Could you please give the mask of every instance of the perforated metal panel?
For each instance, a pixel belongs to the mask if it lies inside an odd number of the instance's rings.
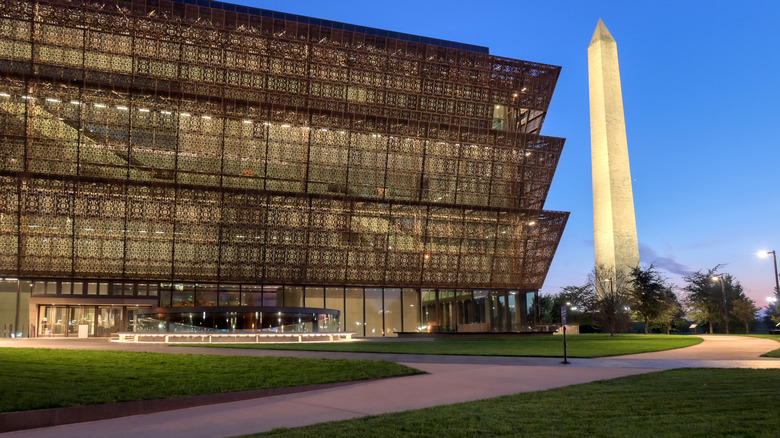
[[[564,140],[538,135],[559,73],[559,67],[497,57],[454,43],[386,36],[275,18],[248,10],[242,13],[167,1],[114,1],[104,2],[7,0],[0,4],[0,275],[24,277],[414,287],[443,287],[535,290],[541,287],[569,213],[542,211]]]

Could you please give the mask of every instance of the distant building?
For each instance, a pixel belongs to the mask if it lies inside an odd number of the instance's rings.
[[[76,336],[80,325],[92,337],[158,323],[169,330],[353,330],[362,336],[392,336],[401,331],[525,331],[535,329],[534,297],[542,285],[569,214],[542,210],[564,141],[539,134],[561,68],[489,55],[487,48],[211,1],[113,0],[102,2],[51,0],[5,0],[0,5],[0,273],[0,320],[6,332],[34,336]]]

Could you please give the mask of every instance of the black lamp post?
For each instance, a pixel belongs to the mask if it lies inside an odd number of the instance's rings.
[[[729,323],[727,303],[725,288],[725,284],[723,275],[718,276],[712,276],[713,281],[719,281],[721,285],[723,299],[724,313],[725,324],[726,334],[729,334]]]
[[[780,278],[778,274],[776,251],[774,250],[770,251],[763,251],[759,252],[759,256],[766,257],[770,254],[773,256],[774,266],[774,279],[776,284],[775,293],[776,299],[780,292]]]
[[[774,278],[776,286],[774,293],[774,297],[770,301],[775,306],[775,312],[777,315],[780,304],[780,278],[778,275],[778,269],[777,265],[776,250],[771,251],[761,251],[757,254],[762,257],[767,257],[771,253],[773,257],[774,265]]]
[[[614,296],[614,289],[613,282],[612,278],[602,280],[605,282],[609,282],[610,286],[610,295],[613,296]]]

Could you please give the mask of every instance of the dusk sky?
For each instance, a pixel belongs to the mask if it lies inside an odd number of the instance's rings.
[[[641,260],[644,265],[654,264],[673,282],[683,286],[682,275],[723,264],[723,271],[734,276],[761,308],[774,287],[772,258],[757,258],[757,250],[780,250],[778,182],[777,169],[780,157],[780,2],[775,0],[747,1],[527,1],[489,2],[469,1],[328,1],[236,0],[238,4],[490,47],[490,54],[562,66],[562,72],[541,134],[568,139],[544,209],[572,212],[542,292],[553,293],[568,285],[582,285],[594,264],[587,59],[587,47],[600,17],[618,43],[618,48]]]

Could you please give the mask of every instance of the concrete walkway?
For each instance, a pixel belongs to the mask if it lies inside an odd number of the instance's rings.
[[[390,360],[423,370],[430,374],[357,383],[353,385],[308,392],[99,421],[8,433],[2,437],[138,437],[223,437],[265,431],[280,427],[294,427],[328,421],[399,411],[545,389],[679,367],[721,367],[780,368],[780,359],[760,358],[760,354],[776,349],[780,345],[773,340],[745,337],[703,336],[704,342],[696,346],[670,351],[597,359],[571,359],[572,365],[560,365],[560,359],[546,358],[404,355],[246,350],[202,348],[173,348],[161,345],[118,344],[99,340],[76,340],[40,339],[0,341],[0,346],[35,346],[41,348],[111,349],[141,351],[164,351],[170,353],[235,354],[266,356],[330,357]]]

